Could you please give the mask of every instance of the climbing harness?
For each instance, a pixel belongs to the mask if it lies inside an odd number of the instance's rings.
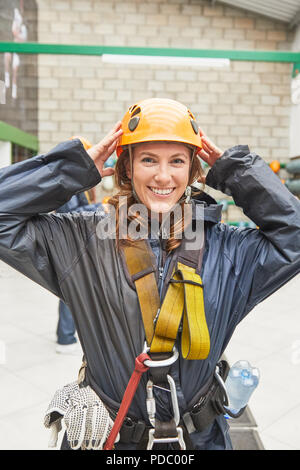
[[[145,331],[146,341],[143,353],[135,360],[143,363],[143,367],[137,366],[128,384],[113,428],[103,449],[107,450],[111,449],[114,441],[114,437],[119,432],[143,372],[149,369],[150,378],[147,383],[147,397],[146,402],[149,421],[152,426],[149,430],[148,435],[147,450],[152,449],[153,445],[159,443],[178,443],[181,450],[186,448],[181,425],[177,394],[174,380],[168,372],[170,367],[180,356],[174,344],[182,321],[182,330],[181,349],[184,359],[204,359],[208,356],[210,347],[210,339],[205,317],[202,280],[196,269],[183,263],[182,260],[177,260],[162,305],[160,305],[160,301],[155,274],[156,270],[151,251],[145,240],[135,241],[135,246],[127,246],[123,248],[127,268],[136,288]],[[170,392],[173,411],[173,418],[167,422],[161,422],[155,416],[156,408],[153,390],[154,386],[162,388]],[[138,372],[138,380],[133,379]]]
[[[156,269],[146,240],[135,241],[135,246],[127,246],[123,248],[129,273],[135,285],[138,296],[145,332],[149,353],[165,353],[172,352],[180,324],[183,319],[181,348],[183,357],[187,359],[204,359],[208,356],[210,347],[210,338],[205,316],[202,281],[200,275],[196,273],[196,269],[185,264],[178,260],[169,283],[164,300],[161,306],[155,275]]]
[[[151,450],[155,444],[171,444],[182,450],[193,448],[189,433],[204,431],[218,416],[228,414],[228,400],[225,384],[229,369],[228,363],[223,360],[219,361],[213,375],[205,385],[198,391],[181,416],[177,396],[175,382],[169,372],[171,367],[179,358],[179,353],[175,345],[175,340],[182,320],[182,333],[181,348],[183,356],[187,359],[205,359],[209,352],[209,337],[203,303],[203,287],[199,272],[199,265],[195,268],[189,265],[195,265],[197,258],[201,259],[202,255],[198,252],[192,260],[183,248],[179,250],[179,254],[169,269],[166,280],[168,286],[161,306],[155,277],[156,269],[154,256],[145,241],[135,242],[135,247],[127,246],[123,251],[129,275],[136,287],[145,330],[146,339],[142,353],[135,359],[135,368],[126,388],[118,413],[109,408],[110,415],[114,417],[114,423],[103,449],[112,450],[119,434],[120,442],[137,445],[137,449]],[[149,375],[146,385],[146,406],[148,417],[148,422],[133,419],[127,414],[142,376],[147,371]],[[171,394],[172,416],[169,421],[160,421],[156,416],[156,407],[154,387],[162,389]],[[83,381],[85,363],[79,374]]]
[[[175,383],[171,376],[167,374],[167,379],[170,386],[171,397],[174,415],[170,423],[164,423],[163,428],[160,424],[155,417],[156,408],[155,401],[153,394],[153,387],[154,385],[152,380],[148,380],[147,385],[147,396],[146,403],[149,420],[153,428],[149,428],[149,432],[147,450],[152,449],[154,443],[179,442],[181,450],[185,450],[182,428],[178,427],[180,419],[179,409],[176,391]],[[104,446],[104,450],[112,450],[116,437],[119,433],[141,378],[142,374],[150,368],[156,368],[169,367],[177,360],[179,355],[175,347],[171,357],[163,360],[153,361],[146,352],[148,349],[145,343],[144,351],[136,358],[134,371],[129,381],[124,394],[123,399],[110,434]],[[170,427],[172,428],[171,435],[167,435]],[[157,431],[161,426],[163,431]],[[170,424],[168,427],[166,424]]]

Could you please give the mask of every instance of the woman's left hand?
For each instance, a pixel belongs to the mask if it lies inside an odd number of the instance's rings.
[[[123,132],[121,126],[121,122],[117,122],[108,134],[97,144],[88,149],[87,152],[94,162],[101,176],[102,177],[109,176],[114,174],[114,168],[104,168],[104,165],[107,159],[112,155],[116,148],[119,139]]]
[[[213,166],[217,159],[218,159],[222,156],[223,152],[223,151],[214,144],[204,133],[201,128],[199,128],[202,144],[202,148],[198,153],[199,156],[211,167]]]

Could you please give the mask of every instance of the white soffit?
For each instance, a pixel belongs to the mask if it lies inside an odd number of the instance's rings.
[[[287,23],[291,26],[293,26],[300,23],[300,0],[216,0],[212,0],[212,3],[221,3],[246,10],[278,20]]]

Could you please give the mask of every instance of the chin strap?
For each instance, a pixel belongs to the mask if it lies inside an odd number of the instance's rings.
[[[128,148],[130,161],[130,165],[131,181],[132,193],[137,203],[142,204],[142,203],[138,197],[134,187],[133,180],[133,149],[132,145],[129,145]]]

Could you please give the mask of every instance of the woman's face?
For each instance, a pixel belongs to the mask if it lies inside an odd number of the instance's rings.
[[[158,142],[138,144],[133,151],[133,182],[136,193],[140,201],[150,210],[157,213],[161,213],[168,212],[176,204],[183,194],[188,184],[191,156],[191,151],[188,147],[180,143]]]

